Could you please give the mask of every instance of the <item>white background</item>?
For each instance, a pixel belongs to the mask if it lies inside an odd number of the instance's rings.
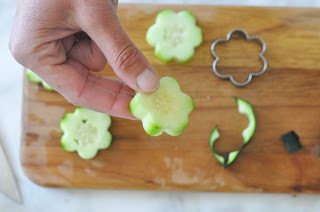
[[[6,212],[41,211],[75,211],[79,212],[84,211],[137,211],[142,212],[147,211],[186,212],[237,211],[237,212],[248,211],[320,211],[320,196],[312,196],[300,195],[296,197],[289,195],[261,194],[232,194],[222,193],[162,192],[126,191],[94,190],[58,189],[46,189],[33,184],[25,177],[21,169],[19,157],[22,81],[21,67],[13,60],[7,48],[8,38],[11,26],[15,8],[15,1],[11,0],[0,0],[0,117],[0,140],[3,140],[3,145],[11,163],[23,196],[24,202],[21,206],[0,193],[0,211]],[[241,5],[280,6],[320,6],[320,0],[307,0],[303,1],[293,0],[264,1],[260,0],[249,0],[245,1],[233,0],[222,1],[212,0],[176,0],[168,1],[131,0],[121,1],[120,3],[130,2],[149,3],[188,3],[219,4],[230,5],[234,4]]]

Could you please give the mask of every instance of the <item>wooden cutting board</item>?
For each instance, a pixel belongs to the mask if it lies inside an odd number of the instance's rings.
[[[86,161],[79,158],[76,153],[65,153],[59,143],[61,132],[59,128],[59,122],[64,113],[73,111],[74,107],[58,94],[47,92],[37,85],[24,81],[23,120],[21,151],[22,164],[26,174],[34,182],[43,186],[56,187],[75,187],[174,190],[218,191],[222,192],[289,192],[320,193],[320,31],[320,9],[261,8],[239,7],[132,5],[119,5],[119,15],[123,26],[157,71],[160,76],[171,75],[179,81],[183,90],[194,98],[197,107],[190,117],[190,125],[180,137],[163,136],[149,138],[143,130],[140,122],[113,118],[111,130],[113,137],[113,144],[108,150],[100,151],[94,160]],[[217,79],[211,72],[212,58],[210,54],[210,47],[213,40],[224,36],[233,28],[243,28],[251,35],[260,35],[266,42],[268,47],[266,57],[269,63],[269,70],[263,77],[255,78],[251,84],[241,89],[235,87],[227,81]],[[196,51],[195,57],[189,62],[183,65],[175,63],[163,64],[153,57],[153,49],[145,42],[145,33],[150,25],[154,22],[157,12],[165,8],[172,8],[177,11],[187,9],[195,13],[199,25],[203,30],[204,42]],[[241,133],[246,125],[246,118],[238,113],[232,96],[239,96],[248,100],[255,106],[257,117],[257,130],[253,140],[243,151],[234,165],[225,169],[219,166],[211,154],[208,145],[208,136],[214,126],[219,125],[222,136],[216,147],[221,152],[233,150],[241,144]],[[260,47],[234,38],[231,44],[222,45],[216,50],[222,57],[219,67],[222,71],[236,74],[240,78],[250,70],[258,70],[260,66],[257,56]],[[295,154],[288,154],[279,136],[294,129],[301,138],[303,149]],[[111,70],[107,67],[104,74],[111,75]]]

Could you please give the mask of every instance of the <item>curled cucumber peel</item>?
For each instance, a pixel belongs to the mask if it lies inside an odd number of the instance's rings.
[[[226,167],[230,165],[235,162],[241,151],[251,140],[255,133],[256,127],[256,117],[253,108],[253,106],[247,101],[238,97],[235,98],[235,99],[238,106],[238,109],[241,114],[245,115],[248,119],[248,124],[247,128],[243,130],[242,134],[243,142],[241,146],[237,149],[231,152],[230,152],[224,156],[220,155],[215,149],[214,146],[215,142],[219,139],[220,135],[219,132],[218,127],[215,127],[210,135],[209,140],[209,146],[212,153],[214,157],[218,162],[218,163],[224,167]]]
[[[86,159],[90,159],[94,158],[98,151],[102,149],[107,149],[111,144],[112,138],[111,134],[108,130],[111,124],[111,119],[109,115],[103,113],[97,112],[84,108],[77,108],[73,113],[69,113],[63,116],[61,120],[60,125],[63,134],[61,138],[61,143],[62,147],[65,151],[72,152],[76,151],[81,158]]]
[[[137,93],[134,97],[130,103],[130,110],[133,116],[141,120],[143,125],[144,130],[151,136],[158,136],[165,132],[172,136],[179,136],[188,125],[189,121],[188,117],[190,112],[194,109],[194,102],[192,98],[188,95],[181,91],[180,87],[178,83],[174,78],[166,76],[160,79],[160,85],[158,90],[150,94]]]
[[[54,91],[54,89],[48,84],[43,80],[35,73],[29,69],[26,71],[26,75],[27,79],[33,83],[37,84],[41,84],[44,88],[45,90],[50,91]]]
[[[154,53],[157,58],[164,63],[168,62],[172,59],[180,63],[186,62],[192,58],[194,54],[195,48],[201,44],[203,40],[202,36],[202,32],[200,28],[196,24],[196,18],[191,12],[187,11],[181,11],[177,13],[171,10],[167,9],[158,13],[156,19],[155,23],[149,28],[146,34],[146,39],[149,45],[155,48]]]

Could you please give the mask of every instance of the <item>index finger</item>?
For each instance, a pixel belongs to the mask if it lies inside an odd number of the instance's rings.
[[[61,65],[49,66],[46,70],[42,70],[39,75],[70,102],[78,106],[82,106],[97,111],[107,113],[110,115],[130,119],[134,119],[129,110],[129,104],[132,98],[135,94],[135,91],[120,81],[108,78],[99,77],[93,74],[85,67],[75,60],[70,59]]]

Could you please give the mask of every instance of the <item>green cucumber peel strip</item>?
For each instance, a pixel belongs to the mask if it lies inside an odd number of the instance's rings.
[[[191,12],[187,11],[181,11],[177,13],[171,10],[167,9],[158,13],[154,24],[150,26],[146,34],[146,39],[147,43],[155,49],[154,54],[156,58],[165,63],[169,62],[170,60],[174,60],[179,63],[184,63],[190,60],[194,56],[195,48],[199,46],[203,41],[201,28],[196,25],[196,18]]]
[[[29,69],[27,69],[26,72],[26,76],[30,82],[37,84],[41,84],[44,88],[45,90],[50,91],[54,91],[54,89],[48,84],[43,80],[35,73]]]
[[[218,163],[224,167],[230,166],[233,162],[234,163],[244,147],[249,143],[254,135],[256,128],[256,117],[254,112],[253,107],[249,102],[241,98],[237,97],[235,97],[236,102],[238,106],[239,113],[243,114],[244,115],[248,118],[248,124],[247,128],[244,129],[242,133],[243,142],[240,148],[228,153],[224,156],[219,154],[215,149],[214,146],[215,142],[219,139],[220,135],[219,132],[218,127],[215,127],[210,135],[209,142],[209,146],[212,153],[214,157],[218,162]]]
[[[84,108],[76,108],[74,112],[65,114],[62,118],[60,122],[60,126],[63,133],[61,139],[61,145],[64,150],[68,152],[77,152],[80,157],[84,159],[90,159],[94,158],[98,151],[102,149],[107,149],[111,144],[112,138],[111,134],[108,130],[111,124],[111,119],[109,115],[103,113],[97,112]]]
[[[244,115],[248,118],[248,124],[247,128],[243,130],[242,134],[243,140],[243,144],[247,144],[252,138],[255,132],[256,128],[256,116],[253,107],[248,101],[238,97],[235,97],[236,103],[237,103],[239,112]]]
[[[147,134],[151,136],[159,136],[164,132],[172,136],[178,136],[187,128],[189,121],[188,117],[191,112],[194,108],[194,102],[192,98],[188,95],[182,91],[178,83],[174,78],[166,76],[160,79],[160,85],[157,91],[147,94],[138,92],[130,102],[130,110],[133,116],[137,118],[142,121],[143,127]]]

